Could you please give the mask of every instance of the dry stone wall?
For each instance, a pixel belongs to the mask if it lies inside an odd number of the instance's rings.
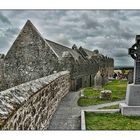
[[[68,71],[64,71],[45,77],[25,83],[15,87],[8,89],[4,91],[0,92],[0,125],[2,130],[41,130],[45,127],[46,128],[48,127],[51,119],[59,103],[64,96],[69,92],[70,84],[70,75]]]

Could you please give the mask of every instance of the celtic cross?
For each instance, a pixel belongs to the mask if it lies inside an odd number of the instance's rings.
[[[134,68],[134,84],[140,84],[140,35],[136,35],[136,43],[130,48],[129,49],[129,53],[134,60],[135,63]]]

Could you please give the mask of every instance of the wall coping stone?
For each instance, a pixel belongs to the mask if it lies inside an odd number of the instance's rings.
[[[69,71],[62,71],[57,73],[56,73],[45,77],[30,81],[8,89],[0,92],[0,127],[17,109],[19,108],[32,96],[41,89],[49,84],[53,81],[62,76],[65,75],[69,74]]]

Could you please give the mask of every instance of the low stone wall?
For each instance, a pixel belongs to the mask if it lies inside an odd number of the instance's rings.
[[[70,84],[70,76],[68,71],[63,71],[58,73],[45,77],[25,83],[12,88],[8,89],[4,91],[0,92],[0,126],[2,130],[41,130],[45,127],[46,128],[48,127],[51,119],[58,105],[58,104],[65,95],[69,92]]]

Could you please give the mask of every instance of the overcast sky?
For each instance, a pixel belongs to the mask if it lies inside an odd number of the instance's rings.
[[[33,10],[2,10],[0,12],[0,53],[6,54],[15,39],[27,20],[29,18],[32,22],[43,36],[43,37],[60,43],[66,45],[70,47],[75,43],[78,47],[81,46],[87,48],[91,50],[97,49],[103,54],[114,58],[115,62],[115,66],[133,66],[133,60],[128,54],[128,50],[135,42],[135,35],[140,33],[140,10]]]

